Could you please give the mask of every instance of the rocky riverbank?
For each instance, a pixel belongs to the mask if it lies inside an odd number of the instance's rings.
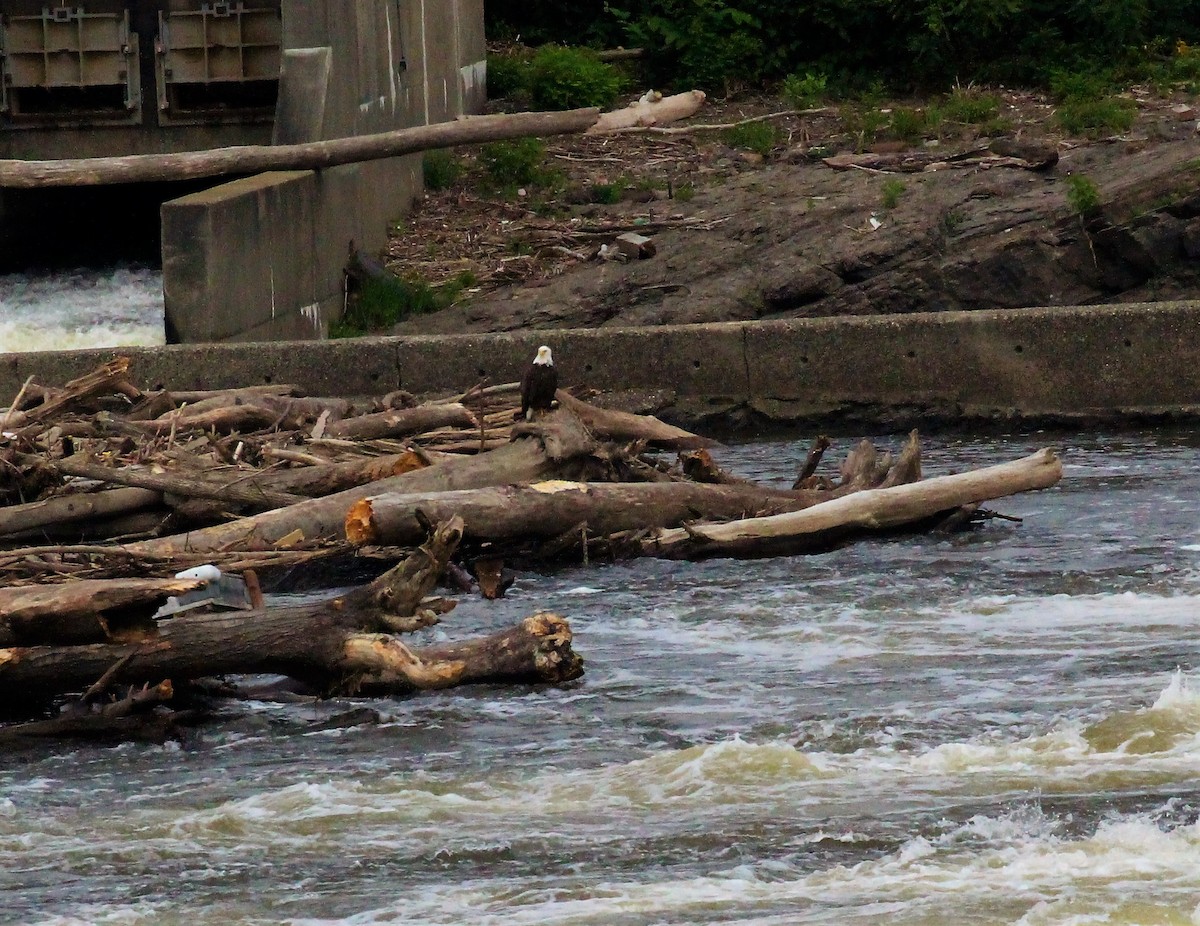
[[[477,157],[467,151],[463,178],[442,192],[427,194],[390,242],[391,268],[435,283],[455,276],[470,281],[457,303],[435,314],[408,318],[394,330],[403,334],[641,325],[1147,301],[1193,297],[1200,285],[1200,144],[1193,98],[1135,88],[1124,96],[1137,111],[1130,130],[1091,139],[1064,135],[1053,101],[1037,94],[998,90],[931,101],[837,107],[763,120],[776,128],[769,145],[752,152],[727,131],[693,130],[552,140],[546,155],[557,180],[550,191],[479,192]],[[700,113],[705,124],[733,124],[787,108],[770,99],[708,106]],[[655,256],[626,263],[601,259],[596,253],[626,229],[652,238]],[[974,122],[946,118],[961,99],[996,101],[993,112],[966,113]],[[878,157],[847,167],[837,156],[872,154]]]

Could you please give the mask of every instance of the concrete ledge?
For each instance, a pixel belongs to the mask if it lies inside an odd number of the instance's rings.
[[[312,394],[378,395],[399,387],[419,394],[463,390],[485,377],[494,383],[516,380],[540,343],[553,347],[562,382],[616,391],[662,392],[670,397],[676,416],[693,420],[736,410],[770,420],[896,425],[952,421],[1040,421],[1085,425],[1160,418],[1195,420],[1200,408],[1200,301],[838,318],[644,328],[538,331],[483,335],[372,338],[315,342],[257,343],[0,355],[0,393],[15,394],[28,374],[47,384],[63,383],[119,352],[133,357],[134,379],[149,386],[169,384],[178,388],[215,388],[269,382],[296,384]]]

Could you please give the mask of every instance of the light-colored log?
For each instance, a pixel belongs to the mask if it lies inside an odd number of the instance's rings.
[[[424,492],[521,482],[568,472],[579,460],[587,458],[596,447],[574,416],[557,413],[538,423],[541,432],[488,453],[442,462],[372,484],[372,494],[399,491]],[[285,508],[194,531],[127,545],[130,551],[143,554],[168,555],[204,551],[269,548],[288,537],[299,536],[307,540],[345,540],[344,526],[347,512],[365,493],[356,487],[321,498],[308,500]]]
[[[603,134],[624,129],[661,125],[694,115],[703,104],[706,97],[703,91],[693,90],[652,101],[638,102],[624,108],[603,113],[594,124],[587,130],[586,134]]]
[[[636,414],[602,408],[574,397],[564,390],[558,390],[555,397],[560,407],[576,415],[596,437],[607,440],[626,441],[644,440],[651,446],[671,450],[691,450],[714,446],[716,442],[680,428],[668,424],[653,416]]]
[[[423,535],[422,517],[437,522],[458,514],[465,521],[465,536],[474,540],[552,539],[584,521],[591,533],[604,535],[621,531],[671,526],[699,518],[739,518],[766,511],[785,511],[812,505],[821,498],[821,493],[771,489],[757,486],[700,484],[683,482],[651,483],[587,483],[553,480],[526,485],[505,485],[438,493],[389,493],[361,499],[348,512],[345,529],[347,539],[356,544],[408,545]]]
[[[794,512],[721,524],[690,525],[685,529],[661,530],[640,544],[645,555],[673,558],[699,558],[709,556],[764,556],[823,549],[855,533],[886,530],[920,522],[961,506],[1052,486],[1062,478],[1062,464],[1056,454],[1047,448],[1022,459],[961,474],[937,477],[905,485],[859,491]]]
[[[346,418],[329,424],[325,432],[326,436],[333,438],[347,438],[361,440],[401,437],[449,427],[458,428],[479,428],[479,421],[463,404],[451,403],[447,404],[433,404],[404,409],[398,409]]]
[[[206,581],[198,579],[153,579],[127,578],[103,580],[77,580],[59,584],[0,588],[0,645],[52,643],[58,645],[73,645],[92,642],[125,642],[148,639],[157,633],[151,616],[171,596],[177,596],[203,587]]]
[[[383,133],[292,145],[268,146],[244,146],[157,155],[134,155],[100,158],[52,160],[0,160],[0,187],[31,188],[174,181],[234,174],[255,174],[263,171],[321,169],[344,164],[388,158],[420,151],[527,136],[545,136],[581,132],[593,125],[599,116],[598,109],[583,109],[560,112],[541,112],[469,117],[451,122],[409,128]]]

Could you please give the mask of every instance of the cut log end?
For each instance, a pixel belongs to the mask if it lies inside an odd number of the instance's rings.
[[[377,533],[372,522],[372,511],[371,500],[364,498],[353,504],[347,514],[345,521],[345,533],[348,540],[355,545],[364,545],[374,543],[376,539]]]

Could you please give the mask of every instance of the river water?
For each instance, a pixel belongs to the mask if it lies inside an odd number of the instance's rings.
[[[162,275],[159,269],[133,265],[69,270],[60,269],[0,274],[0,353],[162,344],[165,340],[163,310]]]
[[[359,703],[240,706],[187,746],[49,747],[0,760],[0,921],[37,924],[574,924],[1029,924],[1196,924],[1200,916],[1200,676],[1194,675],[1200,568],[1200,443],[1185,433],[993,436],[925,441],[929,475],[1016,458],[1046,443],[1060,447],[1067,467],[1061,486],[996,505],[1025,523],[992,522],[971,535],[870,542],[814,557],[676,564],[649,560],[523,576],[504,602],[465,601],[431,637],[487,631],[546,607],[569,616],[588,674],[564,688],[482,688],[371,702],[386,722],[315,732],[304,726]],[[720,461],[744,475],[786,482],[808,441],[774,440],[726,448]]]

